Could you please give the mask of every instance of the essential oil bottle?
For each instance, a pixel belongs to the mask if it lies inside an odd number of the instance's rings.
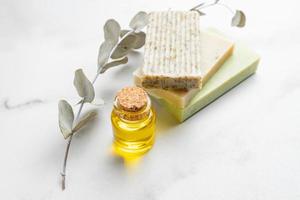
[[[114,102],[114,106],[111,115],[111,120],[113,129],[114,139],[113,145],[115,153],[116,153],[122,156],[130,156],[141,155],[145,153],[151,149],[154,143],[155,135],[155,124],[156,118],[155,113],[151,106],[151,101],[149,97],[145,91],[141,88],[137,87],[126,87],[119,91],[116,97]]]

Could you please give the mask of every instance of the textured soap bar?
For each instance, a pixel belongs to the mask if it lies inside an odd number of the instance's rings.
[[[153,12],[149,14],[149,20],[150,22],[147,29],[147,33],[145,45],[144,64],[142,71],[143,75],[142,80],[143,87],[150,88],[178,89],[197,88],[201,88],[201,76],[200,61],[201,57],[200,46],[199,14],[194,11],[164,11],[162,12]]]
[[[200,44],[199,44],[201,56],[200,64],[200,68],[203,73],[202,80],[203,78],[203,85],[205,85],[212,75],[216,73],[216,72],[222,65],[226,60],[233,53],[234,43],[226,38],[226,37],[216,33],[210,30],[201,30],[200,33]],[[166,90],[154,88],[147,88],[147,92],[153,96],[157,96],[181,108],[186,107],[186,106],[194,96],[194,95],[198,93],[199,89],[179,90]],[[141,75],[142,74],[139,68],[134,74],[134,81],[137,86],[142,86],[141,81],[142,80]]]
[[[189,104],[185,108],[181,108],[164,100],[165,99],[158,98],[159,102],[163,105],[175,116],[178,121],[182,122],[210,103],[242,81],[251,75],[256,71],[259,61],[259,56],[255,53],[249,49],[241,45],[236,44],[235,49],[233,54],[223,65],[217,72],[206,84],[193,98]]]

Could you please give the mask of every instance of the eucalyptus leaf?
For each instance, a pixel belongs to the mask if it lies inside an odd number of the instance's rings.
[[[81,69],[79,69],[75,71],[75,75],[73,83],[79,95],[79,96],[83,98],[84,102],[92,102],[95,96],[94,88],[92,84],[87,78],[83,72],[83,70]]]
[[[135,46],[136,38],[136,37],[137,36],[129,34],[131,35],[127,35],[122,41],[121,40],[115,50],[113,52],[111,56],[111,58],[116,59],[121,58],[128,54],[131,49]]]
[[[105,24],[103,30],[104,28],[104,37],[106,41],[111,41],[113,44],[113,46],[117,44],[119,37],[121,28],[119,24],[116,20],[112,19],[108,19]]]
[[[69,137],[72,133],[72,128],[74,120],[74,115],[73,110],[70,104],[65,100],[60,100],[58,105],[59,113],[59,125],[61,132],[63,135],[65,139]]]
[[[146,36],[145,32],[141,31],[139,32],[136,33],[136,32],[131,33],[131,34],[136,36],[136,39],[133,46],[133,49],[138,49],[142,47],[143,45],[144,47]],[[121,30],[120,35],[121,38],[125,36],[130,30]]]
[[[134,16],[130,22],[129,26],[134,30],[140,30],[144,28],[149,22],[149,17],[147,13],[143,11],[138,12],[135,16]]]
[[[111,41],[107,40],[108,41],[104,41],[100,46],[98,54],[98,69],[102,67],[108,60],[111,52],[115,45]]]
[[[141,31],[137,33],[134,33],[135,37],[136,35],[136,40],[135,40],[133,48],[136,49],[138,49],[142,47],[143,45],[144,47],[146,36],[147,35],[143,32]]]
[[[124,29],[120,31],[120,38],[124,37],[129,31],[130,33],[130,30],[129,30]]]
[[[74,134],[76,132],[84,126],[90,121],[97,115],[97,112],[96,111],[93,111],[89,112],[82,117],[75,126],[73,130]]]
[[[233,26],[240,27],[244,27],[246,23],[246,17],[244,13],[242,13],[244,12],[240,10],[236,10],[235,14],[232,19],[231,24]]]
[[[119,65],[124,64],[128,62],[128,57],[125,57],[118,60],[115,60],[111,62],[106,64],[101,70],[99,73],[103,73],[108,69]]]

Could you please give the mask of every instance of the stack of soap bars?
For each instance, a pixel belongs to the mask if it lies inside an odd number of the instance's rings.
[[[150,22],[148,26],[145,47],[144,66],[134,72],[134,81],[136,85],[145,88],[148,93],[163,105],[181,122],[185,120],[255,72],[259,61],[259,56],[247,48],[239,44],[234,43],[216,31],[210,30],[200,30],[199,25],[199,14],[193,11],[167,11],[163,12],[153,12],[149,14]]]

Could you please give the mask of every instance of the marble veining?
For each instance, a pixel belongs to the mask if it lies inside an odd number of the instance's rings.
[[[10,104],[8,99],[6,99],[5,101],[4,99],[3,105],[5,109],[9,110],[16,109],[24,107],[33,106],[31,105],[39,104],[43,103],[43,101],[39,99],[35,99],[29,100],[28,101],[16,104]]]

